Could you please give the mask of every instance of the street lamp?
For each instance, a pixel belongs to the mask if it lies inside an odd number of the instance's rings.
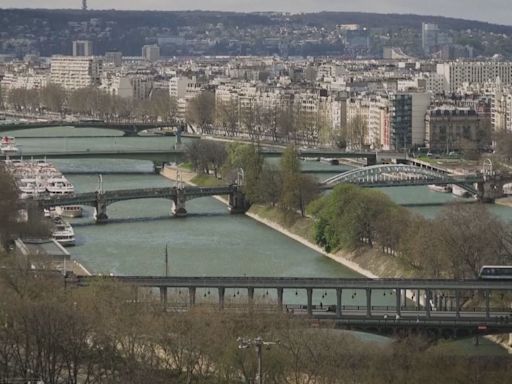
[[[270,346],[279,344],[279,341],[273,342],[269,341],[265,341],[260,337],[256,337],[255,339],[245,338],[239,337],[237,340],[239,344],[238,349],[246,349],[254,346],[256,350],[257,354],[258,361],[257,384],[263,384],[262,366],[263,362],[262,357],[262,346],[266,346],[269,350]]]

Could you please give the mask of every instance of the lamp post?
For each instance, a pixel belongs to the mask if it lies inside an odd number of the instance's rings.
[[[239,344],[238,349],[246,349],[254,346],[256,350],[258,362],[257,377],[257,384],[263,384],[263,376],[262,372],[263,370],[262,347],[265,346],[268,348],[273,345],[279,344],[279,341],[274,342],[270,341],[265,341],[260,337],[256,337],[255,339],[245,338],[239,337],[237,340]]]

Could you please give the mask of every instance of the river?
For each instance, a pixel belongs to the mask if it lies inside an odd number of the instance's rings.
[[[124,275],[165,275],[165,247],[169,249],[169,271],[170,275],[223,276],[245,275],[252,276],[340,277],[357,277],[354,272],[275,231],[245,216],[229,215],[225,205],[212,198],[203,198],[187,202],[188,218],[178,219],[170,217],[171,204],[166,200],[139,200],[116,203],[108,207],[109,225],[94,225],[91,209],[86,210],[85,217],[71,221],[76,231],[77,246],[69,249],[72,255],[94,273]],[[175,137],[123,138],[115,131],[95,129],[72,129],[67,126],[10,133],[24,152],[38,151],[42,148],[50,152],[90,150],[171,148],[175,142]],[[170,181],[153,173],[152,163],[139,161],[90,159],[92,160],[60,160],[54,162],[68,177],[78,192],[95,191],[98,185],[98,177],[93,174],[78,174],[85,171],[103,173],[104,189],[124,189],[173,185]],[[424,187],[383,188],[394,201],[404,204],[457,201],[452,195],[433,192]],[[333,174],[318,174],[322,178],[326,178],[346,168],[310,161],[302,163],[305,170],[333,169]],[[373,296],[372,305],[393,306],[396,301],[391,292],[377,292]],[[365,305],[364,292],[343,292],[344,305]],[[292,304],[305,303],[305,291],[285,291],[284,302]],[[335,304],[335,293],[315,291],[314,304]],[[506,220],[512,221],[512,208],[493,206],[492,210]],[[417,207],[412,209],[429,217],[435,216],[442,207]],[[236,290],[228,290],[227,295],[231,301],[244,300],[243,294]],[[199,300],[214,300],[214,292],[200,291]],[[274,298],[274,292],[256,291],[256,295],[266,300]],[[501,349],[485,344],[478,351],[488,350],[494,353]],[[468,349],[472,343],[465,341],[462,348]],[[22,138],[28,136],[38,136],[38,138]],[[64,138],[55,138],[51,136],[68,136]]]

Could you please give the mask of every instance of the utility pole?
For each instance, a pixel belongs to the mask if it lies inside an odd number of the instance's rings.
[[[279,341],[274,342],[268,341],[264,341],[260,336],[254,339],[244,338],[239,337],[237,340],[239,344],[238,349],[246,349],[250,347],[250,346],[254,346],[256,350],[257,356],[258,367],[257,368],[257,375],[256,379],[257,384],[263,384],[263,366],[262,347],[265,346],[270,349],[270,346],[279,344]]]
[[[168,277],[168,244],[166,244],[165,253],[165,277]]]

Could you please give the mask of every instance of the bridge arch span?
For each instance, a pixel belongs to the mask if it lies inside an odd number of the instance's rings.
[[[377,165],[353,170],[339,174],[324,181],[322,186],[332,187],[338,184],[357,184],[365,186],[382,186],[388,184],[392,185],[409,184],[447,184],[456,183],[456,180],[449,176],[440,172],[412,165],[400,164],[387,164],[385,165]]]

